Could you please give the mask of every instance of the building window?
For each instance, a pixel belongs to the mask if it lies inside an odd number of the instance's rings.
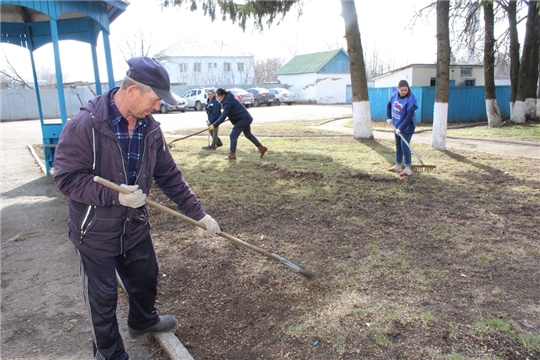
[[[202,66],[202,64],[200,63],[194,63],[194,72],[201,72]]]
[[[217,63],[216,62],[212,63],[214,64],[213,67],[216,68],[217,68]]]
[[[213,65],[210,61],[208,64],[208,69],[212,69],[212,65]]]
[[[243,62],[239,63],[237,65],[238,72],[244,72],[245,67]]]
[[[475,86],[475,79],[466,79],[465,82],[465,86]]]
[[[186,63],[180,63],[179,66],[179,72],[182,73],[187,73],[188,68],[188,64]]]
[[[226,72],[230,72],[231,70],[231,64],[227,62],[225,62],[224,65],[224,71]]]
[[[430,82],[430,86],[436,86],[436,77],[431,77]]]
[[[472,75],[472,68],[461,68],[460,71],[460,76],[463,77],[471,77]]]

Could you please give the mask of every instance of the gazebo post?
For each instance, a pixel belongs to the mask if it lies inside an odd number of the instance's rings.
[[[34,52],[32,41],[31,30],[29,26],[26,26],[26,31],[27,41],[26,45],[29,52],[31,62],[33,78],[34,80],[34,85],[40,121],[41,126],[43,127],[44,121],[44,117],[42,107],[38,81],[37,77],[37,73],[35,65],[35,60],[33,54],[33,50]]]
[[[67,122],[67,116],[64,90],[60,60],[58,28],[56,18],[56,14],[51,14],[49,22],[50,22],[50,27],[55,60],[55,65],[59,106],[61,117],[61,123],[46,124],[42,124],[43,147],[44,153],[44,159],[47,175],[50,175],[50,168],[54,167],[54,151],[64,124]]]
[[[107,25],[107,30],[103,29],[102,32],[103,39],[104,43],[104,48],[108,75],[109,89],[115,88],[115,84],[113,71],[112,60],[110,50],[110,44],[108,31],[108,27]]]
[[[96,93],[99,95],[103,94],[102,93],[101,84],[99,72],[99,68],[97,58],[97,52],[96,50],[97,46],[96,35],[90,26],[90,43],[93,65],[94,73],[95,85]]]

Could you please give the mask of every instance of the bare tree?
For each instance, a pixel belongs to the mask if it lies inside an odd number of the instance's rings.
[[[495,72],[494,77],[495,75],[495,79],[509,79],[510,77],[510,58],[509,53],[505,53],[498,51],[495,54],[495,63],[494,68]]]
[[[152,39],[152,34],[139,29],[136,34],[131,34],[121,42],[117,41],[117,45],[125,61],[133,57],[145,56],[154,58],[162,62],[166,62],[171,59],[168,53],[168,49],[163,49],[155,51],[153,50],[154,46]]]
[[[19,74],[4,52],[3,54],[4,60],[7,66],[6,68],[0,69],[2,87],[10,88],[14,85],[22,86],[24,88],[28,88],[33,89],[33,86],[29,85],[27,81]]]
[[[485,99],[488,122],[488,127],[499,127],[502,125],[500,112],[496,97],[495,78],[495,58],[494,49],[495,45],[494,26],[494,19],[493,2],[487,1],[483,4],[484,11],[485,33],[484,56]]]
[[[382,60],[379,55],[379,51],[377,47],[375,47],[369,56],[363,55],[366,60],[366,71],[367,81],[371,81],[373,78],[378,76],[390,70],[391,68],[390,64],[387,63]],[[368,53],[367,48],[365,53]]]
[[[254,82],[257,84],[266,83],[277,82],[278,78],[275,74],[283,65],[284,61],[280,58],[268,58],[261,60],[256,60],[255,65],[255,78]]]
[[[49,67],[42,66],[37,72],[37,78],[39,82],[44,83],[39,87],[50,88],[57,88],[57,83],[56,72]],[[66,72],[62,72],[62,82],[65,83],[68,79],[70,75]]]
[[[287,50],[292,57],[294,57],[304,52],[304,50],[306,43],[300,40],[298,36],[298,34],[294,33],[295,34],[291,34],[291,36],[288,41],[285,45],[287,49]]]
[[[431,146],[438,150],[446,150],[446,139],[448,112],[449,76],[450,70],[450,56],[451,50],[450,46],[449,25],[449,9],[450,5],[448,1],[444,0],[437,0],[436,6],[437,18],[437,67],[434,110],[433,127]]]

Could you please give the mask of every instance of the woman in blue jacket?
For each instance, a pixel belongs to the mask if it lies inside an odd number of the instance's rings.
[[[398,82],[398,89],[394,91],[391,95],[387,105],[387,122],[393,126],[395,134],[396,152],[396,161],[395,165],[388,169],[388,171],[399,172],[401,176],[408,176],[412,175],[411,164],[411,153],[410,149],[401,137],[401,136],[410,144],[411,139],[415,130],[416,124],[416,120],[415,111],[418,107],[415,95],[412,93],[408,83],[405,79]],[[404,162],[405,167],[402,172],[402,165]]]
[[[238,136],[243,132],[245,137],[251,141],[258,149],[262,158],[269,148],[263,146],[255,136],[251,132],[250,126],[253,120],[252,116],[245,107],[232,93],[221,88],[216,91],[216,98],[222,103],[223,109],[220,117],[210,125],[209,130],[212,130],[223,122],[228,117],[233,125],[233,128],[230,134],[230,152],[228,158],[230,160],[236,160],[236,151]]]

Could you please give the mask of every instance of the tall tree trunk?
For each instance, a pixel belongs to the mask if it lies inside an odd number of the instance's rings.
[[[340,0],[342,7],[342,14],[345,24],[345,36],[347,43],[348,52],[350,64],[350,70],[352,93],[353,125],[353,134],[356,139],[373,139],[373,133],[372,126],[365,65],[356,9],[354,1],[348,0]]]
[[[431,146],[438,150],[446,150],[446,139],[448,112],[449,73],[450,71],[450,55],[449,20],[449,12],[450,2],[446,0],[437,0],[436,10],[437,14],[437,68],[435,94],[435,100],[432,137]]]
[[[529,86],[528,82],[531,80],[528,73],[530,69],[530,66],[535,37],[534,32],[537,16],[536,1],[529,1],[528,10],[528,14],[526,24],[526,29],[520,68],[519,69],[519,77],[516,98],[512,108],[511,121],[517,123],[524,123],[527,110],[526,109],[526,99]],[[532,79],[536,82],[536,77]]]
[[[538,83],[537,81],[539,73],[539,61],[540,39],[540,16],[537,11],[535,15],[535,24],[533,34],[531,53],[528,75],[528,84],[526,102],[526,118],[531,119],[537,118],[538,97],[537,96]]]
[[[517,23],[517,0],[510,0],[507,9],[509,22],[510,42],[510,79],[511,83],[510,104],[511,110],[516,99],[516,97],[519,79],[519,72],[520,64],[519,53],[520,47],[518,38]]]
[[[487,2],[483,5],[484,9],[485,33],[484,56],[484,67],[485,89],[485,95],[486,109],[489,127],[501,127],[502,124],[501,119],[500,110],[497,102],[494,75],[495,62],[494,47],[495,42],[494,31],[494,19],[493,2]]]
[[[536,118],[539,119],[540,119],[540,87],[538,87],[537,90],[537,99],[536,114]],[[539,84],[540,82],[540,59],[537,70],[538,72],[538,76],[537,80]],[[538,54],[539,60],[540,58],[540,47],[539,45]]]

